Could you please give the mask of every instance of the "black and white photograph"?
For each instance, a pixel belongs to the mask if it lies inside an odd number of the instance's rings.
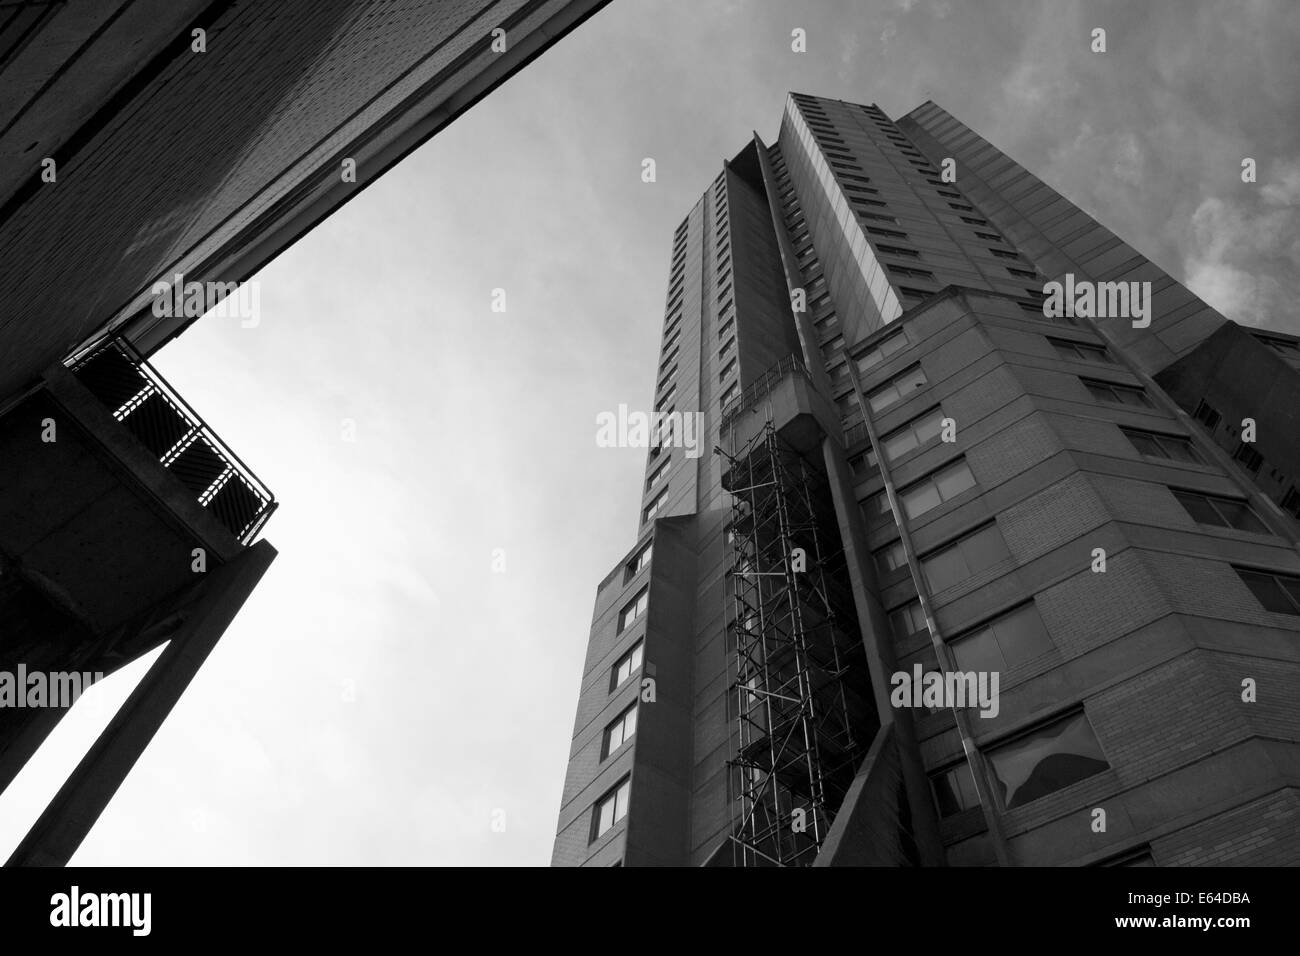
[[[199,941],[207,923],[271,919],[261,940],[309,939],[270,916],[338,897],[403,939],[436,885],[449,930],[492,897],[520,899],[517,918],[473,917],[554,937],[570,897],[600,911],[635,887],[627,873],[589,881],[564,869],[854,868],[852,877],[697,874],[686,891],[792,928],[800,911],[869,908],[926,926],[944,896],[1018,912],[1024,932],[1236,943],[1285,924],[1280,870],[1300,863],[1300,2],[1284,0],[0,0],[0,862],[0,913],[19,939]]]

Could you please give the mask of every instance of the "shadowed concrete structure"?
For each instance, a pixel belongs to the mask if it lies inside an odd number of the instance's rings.
[[[11,857],[10,865],[65,865],[275,557],[275,548],[257,537],[277,505],[271,492],[145,360],[214,304],[182,314],[155,315],[154,288],[160,282],[220,284],[222,297],[603,5],[605,0],[42,0],[0,7],[0,260],[0,551],[0,672],[113,672],[163,643],[167,647]],[[0,791],[7,787],[67,711],[65,704],[0,710]]]
[[[932,102],[893,122],[879,108],[791,93],[774,145],[755,137],[707,190],[674,234],[654,409],[703,413],[708,455],[692,459],[670,440],[650,448],[636,545],[599,587],[553,854],[553,865],[1294,865],[1300,862],[1300,564],[1295,420],[1300,404],[1300,339],[1232,323],[1098,222]],[[1050,282],[1152,284],[1149,316],[1055,314],[1044,305]],[[915,675],[997,688],[984,698],[912,698]]]

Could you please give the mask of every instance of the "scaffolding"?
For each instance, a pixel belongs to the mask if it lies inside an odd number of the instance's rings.
[[[810,866],[850,785],[867,743],[856,694],[846,685],[850,675],[865,676],[857,630],[846,607],[840,569],[843,557],[824,476],[784,443],[770,421],[740,449],[729,455],[727,489],[732,497],[732,519],[729,529],[733,614],[729,626],[735,646],[734,694],[738,740],[733,736],[731,771],[733,864],[740,866]]]

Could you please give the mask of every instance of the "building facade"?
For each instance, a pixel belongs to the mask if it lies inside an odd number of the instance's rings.
[[[879,108],[791,94],[774,145],[754,136],[699,200],[675,233],[654,410],[702,413],[706,431],[698,458],[669,438],[650,450],[635,544],[598,588],[552,862],[556,865],[1111,865],[1290,864],[1300,862],[1300,467],[1294,442],[1300,353],[1297,337],[1233,324],[1104,227],[932,102],[893,122]],[[948,687],[933,699],[911,687]]]

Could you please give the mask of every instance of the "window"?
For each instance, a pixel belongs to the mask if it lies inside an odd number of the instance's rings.
[[[887,222],[898,226],[898,220],[892,216],[866,212],[861,211],[857,211],[857,216],[862,219],[874,221]]]
[[[1104,346],[1090,343],[1048,338],[1050,343],[1062,358],[1069,360],[1106,364],[1114,364]]]
[[[618,632],[621,633],[638,620],[645,615],[648,605],[648,586],[642,589],[620,612],[618,622]]]
[[[917,251],[909,248],[878,243],[876,248],[878,252],[896,256],[912,258],[919,258],[921,254]]]
[[[1195,451],[1189,439],[1184,436],[1171,435],[1121,428],[1123,433],[1138,452],[1144,456],[1169,460],[1202,464],[1202,459]]]
[[[731,316],[726,319],[718,329],[718,338],[720,339],[725,335],[733,330],[735,321],[734,316]]]
[[[988,221],[979,218],[963,216],[960,217],[962,221],[968,224],[983,226],[988,226]]]
[[[949,207],[955,210],[966,212],[974,211],[974,207],[963,203],[948,202]]]
[[[831,381],[832,388],[835,389],[848,385],[850,377],[847,362],[840,362],[828,369],[828,375]]]
[[[879,574],[883,577],[887,576],[900,569],[907,567],[907,561],[905,549],[900,539],[873,553]]]
[[[1013,276],[1032,279],[1037,277],[1037,273],[1032,270],[1028,270],[1010,267],[1006,267],[1006,271]]]
[[[869,449],[852,457],[848,461],[851,472],[854,476],[859,478],[865,475],[878,465],[874,450]]]
[[[882,446],[886,460],[891,462],[940,436],[944,416],[941,408],[937,407],[924,413],[882,439]]]
[[[665,355],[660,367],[661,372],[666,370],[669,365],[679,356],[680,349],[674,344]]]
[[[873,235],[905,240],[909,238],[906,232],[875,227],[866,227],[866,233]]]
[[[624,711],[605,729],[602,749],[601,760],[605,759],[629,740],[635,733],[637,718],[637,707],[635,703]]]
[[[673,367],[666,371],[660,380],[658,388],[662,389],[666,386],[678,370],[676,364]]]
[[[1193,519],[1200,524],[1228,528],[1255,533],[1266,534],[1271,533],[1245,501],[1198,493],[1171,489],[1175,497]]]
[[[1082,383],[1094,399],[1106,403],[1150,408],[1152,404],[1142,388],[1110,382],[1081,379]]]
[[[643,570],[649,566],[652,554],[652,541],[643,546],[625,565],[625,584]]]
[[[662,409],[671,405],[672,401],[675,396],[676,387],[674,382],[665,392],[664,390],[656,404],[656,409]]]
[[[1054,646],[1034,604],[1029,602],[967,634],[957,638],[950,645],[960,669],[968,671],[1002,672],[1051,650]]]
[[[875,347],[859,356],[855,359],[858,371],[865,373],[871,368],[880,363],[889,356],[906,348],[907,340],[904,331],[900,330],[880,340]]]
[[[998,234],[975,231],[975,235],[980,238],[991,241],[1005,242],[1004,238]]]
[[[922,569],[932,593],[942,592],[1011,557],[1010,553],[995,523],[991,523],[965,536],[939,551],[921,559]]]
[[[612,829],[614,825],[626,816],[630,794],[630,778],[625,778],[598,801],[594,808],[590,843],[594,841]]]
[[[1233,455],[1233,459],[1241,463],[1246,470],[1257,475],[1263,463],[1263,456],[1248,443],[1241,442]]]
[[[994,256],[999,258],[1015,260],[1019,259],[1019,255],[1014,252],[993,248],[989,248],[988,251]]]
[[[854,392],[849,392],[837,399],[835,404],[840,415],[842,424],[845,428],[860,423],[863,419],[861,409]]]
[[[885,263],[886,268],[889,272],[903,277],[918,278],[934,281],[935,278],[933,273],[927,270],[895,265],[891,263]]]
[[[1198,405],[1194,413],[1193,417],[1202,423],[1206,428],[1212,432],[1217,426],[1221,420],[1221,416],[1219,412],[1202,399]]]
[[[914,599],[901,607],[889,612],[889,619],[892,633],[895,639],[902,640],[927,631],[924,614],[919,599]]]
[[[670,461],[663,461],[651,474],[647,480],[645,490],[648,492],[665,479],[668,473],[670,465]]]
[[[611,672],[611,692],[620,686],[641,668],[643,660],[643,645],[642,641],[637,641],[629,651],[620,658],[614,665]]]
[[[731,374],[735,372],[737,363],[735,358],[731,358],[723,367],[719,374],[719,381],[725,381]]]
[[[1251,591],[1263,607],[1270,612],[1294,615],[1300,615],[1300,578],[1273,572],[1260,571],[1240,568],[1233,568],[1238,575]]]
[[[739,384],[734,381],[722,394],[720,401],[720,408],[725,408],[734,399],[739,395],[740,391]]]
[[[1300,520],[1300,491],[1296,487],[1292,486],[1283,497],[1280,505],[1282,509],[1296,519]]]
[[[736,340],[733,335],[720,349],[718,355],[719,360],[725,358],[728,353],[733,350],[736,344]]]
[[[652,520],[663,506],[666,500],[667,493],[667,489],[663,489],[643,510],[642,524],[646,523]]]
[[[908,397],[918,389],[926,385],[927,381],[921,367],[917,365],[896,376],[885,384],[869,393],[867,398],[873,412],[878,413],[894,405]]]
[[[864,512],[869,523],[879,522],[882,516],[887,516],[892,519],[892,511],[889,504],[887,492],[882,490],[870,496],[864,503]]]
[[[959,460],[933,473],[929,476],[903,490],[900,496],[906,516],[913,519],[930,511],[975,486],[975,480],[964,458]]]
[[[958,765],[931,776],[930,780],[939,814],[942,819],[981,805],[969,763],[964,761]]]
[[[1080,711],[1042,726],[1013,741],[989,750],[989,759],[1003,804],[1008,809],[1018,807],[1110,768],[1084,712]]]

